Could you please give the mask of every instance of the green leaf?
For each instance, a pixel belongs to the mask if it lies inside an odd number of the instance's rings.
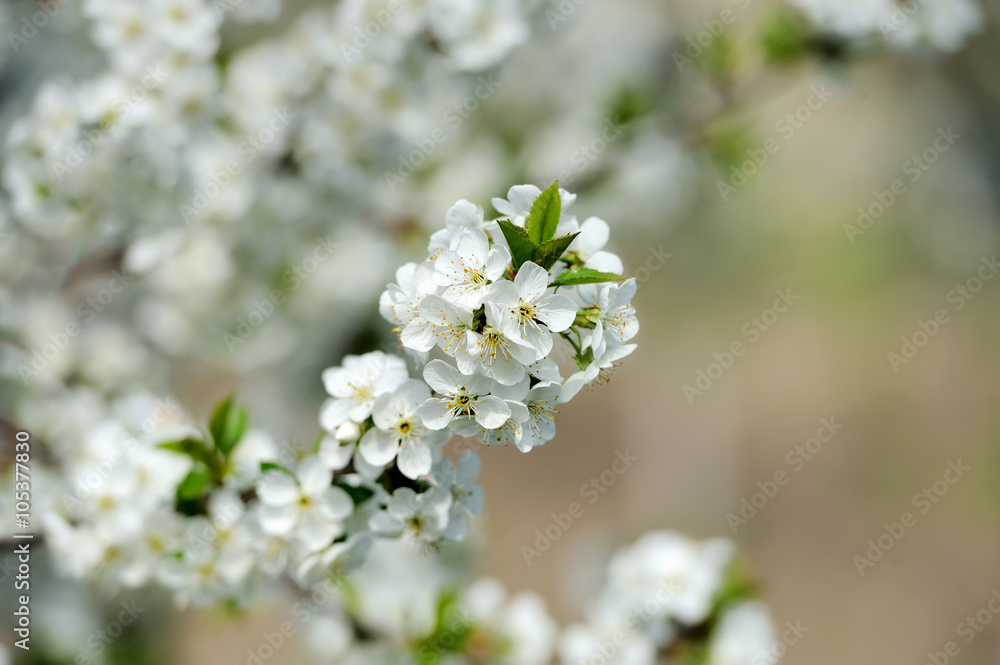
[[[354,486],[338,482],[334,484],[344,490],[351,498],[355,505],[359,505],[370,498],[374,495],[374,491],[366,487],[360,486]]]
[[[558,179],[556,180],[535,199],[525,224],[525,229],[530,240],[535,244],[539,244],[553,237],[561,215],[561,199],[559,193]]]
[[[210,422],[210,432],[215,443],[216,448],[221,451],[227,457],[237,445],[246,428],[248,419],[247,413],[244,409],[233,404],[233,397],[229,396],[216,407]]]
[[[212,474],[208,467],[200,463],[196,463],[186,477],[182,480],[177,489],[177,498],[179,502],[188,502],[196,500],[205,493],[212,483]]]
[[[578,233],[569,234],[556,238],[552,238],[536,246],[532,255],[532,261],[548,271],[560,258],[579,233]]]
[[[580,266],[577,266],[561,274],[554,280],[550,286],[567,286],[598,283],[618,281],[625,280],[624,276],[612,273],[602,272]]]
[[[733,606],[751,597],[756,590],[756,585],[747,573],[739,561],[729,565],[725,571],[722,585],[716,593],[713,604],[713,616],[718,619]]]
[[[699,62],[707,74],[720,81],[729,80],[733,75],[737,62],[737,54],[734,41],[727,33],[721,33],[705,48]]]
[[[728,172],[734,167],[738,168],[741,163],[747,159],[748,151],[753,150],[752,139],[752,129],[744,119],[738,118],[732,118],[707,128],[704,136],[707,150],[709,154],[720,169]]]
[[[810,44],[810,31],[804,16],[789,8],[772,12],[766,19],[761,31],[761,39],[767,60],[774,63],[783,65],[793,63],[807,54]]]
[[[269,471],[274,470],[280,471],[286,473],[290,475],[294,475],[291,471],[282,465],[278,463],[267,461],[261,461],[260,464],[260,469],[263,474]]]
[[[434,627],[431,633],[413,643],[411,654],[416,665],[439,665],[447,660],[449,654],[462,653],[466,647],[466,642],[478,628],[470,621],[471,617],[464,613],[459,602],[458,594],[452,590],[443,590],[439,597],[435,613]],[[483,656],[494,656],[500,641],[491,640],[483,645],[491,652]],[[494,658],[489,658],[488,662],[493,662]]]
[[[498,223],[510,249],[515,270],[519,269],[524,262],[532,260],[534,251],[536,247],[535,243],[531,241],[525,229],[517,226],[505,219],[500,219]]]
[[[163,443],[157,447],[187,456],[211,469],[215,469],[218,465],[218,461],[215,456],[212,450],[205,445],[202,441],[191,438],[187,438],[179,440]]]

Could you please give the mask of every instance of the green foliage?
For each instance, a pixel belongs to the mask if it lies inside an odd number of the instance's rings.
[[[210,469],[200,462],[196,462],[190,471],[177,487],[176,496],[176,506],[179,512],[188,516],[202,514],[205,510],[203,500],[214,485],[214,474]]]
[[[747,159],[747,152],[752,147],[750,142],[751,132],[744,122],[732,120],[724,123],[719,123],[706,130],[706,146],[711,156],[720,169],[727,172],[733,167],[738,167],[741,162]]]
[[[569,234],[547,240],[535,246],[532,253],[532,262],[547,270],[553,267],[580,232]]]
[[[553,237],[561,215],[561,198],[559,192],[558,180],[556,180],[539,195],[534,202],[525,223],[525,230],[530,240],[537,245]]]
[[[209,449],[202,441],[191,438],[187,438],[160,444],[158,447],[165,450],[188,456],[197,463],[200,462],[207,468],[214,471],[218,470],[220,464],[220,460],[213,450]]]
[[[260,469],[263,474],[269,471],[274,470],[286,473],[290,475],[294,475],[291,471],[282,465],[278,463],[267,461],[262,461],[260,464]]]
[[[716,620],[729,609],[752,596],[757,588],[746,572],[738,563],[733,563],[726,570],[722,584],[714,600],[712,616]]]
[[[710,662],[710,648],[708,642],[688,642],[683,644],[683,648],[680,653],[677,662],[681,665],[705,665]]]
[[[599,283],[619,281],[624,280],[624,276],[612,273],[603,272],[580,266],[576,266],[557,276],[550,286],[568,286]]]
[[[234,451],[246,429],[248,416],[244,408],[235,406],[231,395],[216,406],[209,424],[209,430],[214,445],[210,446],[204,441],[190,437],[160,444],[159,448],[190,457],[193,463],[191,470],[178,486],[176,492],[176,506],[179,512],[188,515],[202,514],[205,510],[205,500],[213,488],[222,484],[230,454]]]
[[[226,457],[236,447],[247,426],[248,418],[246,410],[241,407],[236,407],[233,402],[233,397],[229,396],[216,407],[210,422],[210,432],[216,447]]]
[[[444,657],[450,653],[461,653],[475,628],[461,611],[457,594],[453,591],[445,591],[440,597],[436,608],[434,628],[430,634],[412,644],[414,662],[420,665],[437,665],[448,660]]]
[[[500,219],[498,223],[506,240],[512,256],[512,260],[515,270],[519,269],[522,264],[533,259],[536,244],[529,238],[526,230],[505,219]]]
[[[497,220],[511,252],[513,266],[516,272],[525,263],[530,261],[548,270],[556,263],[579,233],[568,234],[557,238],[553,237],[537,242],[530,237],[528,231],[515,225],[507,219]]]
[[[777,64],[789,64],[796,61],[806,54],[810,46],[810,31],[804,17],[796,11],[787,7],[783,7],[768,14],[763,24],[760,37],[765,57],[769,62]]]
[[[650,92],[640,87],[627,85],[620,88],[610,102],[608,111],[609,115],[618,126],[627,126],[650,111],[653,101],[650,97]]]
[[[705,49],[698,61],[707,74],[717,80],[722,81],[730,79],[736,70],[736,50],[733,42],[725,32],[717,36]]]

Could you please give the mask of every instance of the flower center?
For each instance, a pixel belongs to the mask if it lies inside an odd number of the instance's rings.
[[[480,288],[486,285],[488,281],[488,279],[485,274],[485,268],[476,269],[466,268],[465,270],[466,280],[469,285],[476,289]]]
[[[450,406],[454,415],[457,416],[467,416],[472,415],[473,411],[472,405],[471,403],[472,399],[465,389],[461,389],[452,401]]]
[[[506,360],[510,355],[507,350],[507,341],[500,332],[492,328],[487,328],[484,332],[482,341],[483,355],[489,357],[488,365],[492,367],[494,361],[499,353],[502,359]]]
[[[146,29],[145,25],[140,19],[130,19],[125,25],[125,34],[132,38],[136,38],[145,33]]]
[[[407,523],[411,529],[415,532],[419,533],[423,528],[426,522],[425,518],[422,514],[417,514],[410,517],[407,521]]]
[[[354,398],[357,402],[362,403],[367,402],[374,398],[374,394],[370,385],[358,385],[350,384],[350,387],[354,393]]]
[[[625,327],[630,319],[634,317],[634,308],[631,304],[627,306],[619,309],[609,316],[603,318],[607,325],[621,342],[624,342]]]

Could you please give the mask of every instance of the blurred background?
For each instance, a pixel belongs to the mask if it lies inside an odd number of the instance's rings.
[[[733,537],[777,623],[797,622],[809,630],[783,661],[821,665],[860,660],[898,665],[928,662],[1000,588],[1000,465],[996,378],[1000,365],[1000,279],[990,281],[1000,236],[1000,96],[995,3],[985,4],[980,28],[958,53],[851,51],[835,39],[789,58],[759,46],[788,9],[777,2],[586,1],[525,9],[525,34],[490,70],[500,84],[443,142],[429,165],[392,191],[384,178],[403,153],[393,149],[363,180],[357,202],[338,203],[356,182],[338,170],[328,191],[320,184],[333,167],[274,172],[274,194],[204,221],[214,234],[176,275],[150,269],[133,292],[114,304],[123,316],[86,340],[57,379],[114,394],[144,380],[171,391],[199,418],[225,393],[236,390],[261,428],[302,445],[315,440],[323,390],[318,373],[348,354],[397,344],[377,311],[377,296],[399,263],[423,258],[427,234],[460,197],[483,205],[522,181],[544,186],[555,178],[579,195],[572,212],[609,221],[614,249],[638,282],[639,348],[610,378],[561,409],[557,439],[527,455],[506,447],[481,449],[487,510],[476,526],[474,571],[542,594],[559,621],[577,620],[610,552],[649,529],[674,528],[697,537]],[[36,251],[4,243],[5,273],[10,344],[27,350],[52,329],[51,298],[41,304],[37,261],[46,256],[75,256],[58,275],[58,298],[73,305],[93,288],[88,272],[130,256],[138,272],[138,242],[170,233],[169,225],[151,205],[149,229],[128,218],[103,236],[86,224],[52,232]],[[246,651],[277,619],[266,611],[230,620],[216,611],[160,612],[151,637],[164,663],[244,662]],[[25,113],[42,78],[88,70],[86,62],[66,63],[72,36],[86,33],[66,10],[65,22],[6,58],[0,103],[6,126]],[[256,291],[231,286],[267,283],[330,232],[339,249],[254,338],[231,354],[223,343]],[[447,108],[469,97],[486,74],[464,70],[460,85],[434,87],[395,140],[407,147],[447,121]],[[307,3],[286,3],[273,19],[222,27],[222,51],[231,54],[295,22]],[[1000,663],[1000,633],[991,623],[949,662]],[[36,392],[22,398],[15,371],[5,408],[8,425],[53,412]],[[726,9],[736,18],[689,67],[676,57]],[[307,126],[281,150],[305,163],[329,149],[319,128]],[[548,526],[575,501],[584,511],[539,557],[525,560]],[[916,519],[878,560],[858,564],[905,512]],[[56,583],[44,593],[52,610],[71,614],[73,588]],[[213,303],[177,324],[170,299]],[[9,26],[32,11],[31,2],[9,2]],[[162,344],[148,328],[170,328],[185,345]],[[271,663],[311,662],[306,652],[286,650]],[[252,223],[258,247],[250,251],[235,229]],[[324,194],[305,196],[286,182],[298,178]],[[610,470],[619,454],[633,461],[622,474]],[[266,255],[269,242],[285,245],[281,258]],[[11,233],[47,237],[26,223]],[[87,636],[86,619],[66,619]]]

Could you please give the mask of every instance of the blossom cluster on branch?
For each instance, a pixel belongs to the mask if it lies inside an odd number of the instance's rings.
[[[638,326],[631,300],[636,283],[623,277],[619,258],[605,249],[609,225],[594,216],[581,223],[564,211],[575,198],[555,183],[545,190],[522,184],[492,203],[506,217],[487,221],[480,207],[462,200],[447,213],[445,229],[433,235],[426,261],[404,265],[380,300],[382,315],[394,325],[406,357],[376,351],[348,358],[321,377],[330,395],[319,416],[324,433],[308,451],[287,448],[248,424],[248,413],[228,398],[217,406],[205,431],[199,431],[176,403],[137,394],[114,403],[103,416],[83,424],[91,434],[61,472],[45,471],[41,478],[45,535],[63,573],[100,581],[112,589],[162,586],[172,591],[177,604],[253,606],[287,576],[306,598],[291,607],[292,615],[313,621],[310,641],[318,651],[346,662],[505,663],[516,665],[615,663],[634,665],[691,662],[725,665],[747,663],[773,642],[773,628],[765,608],[750,601],[750,587],[734,565],[731,545],[722,539],[698,543],[672,532],[652,532],[611,558],[605,585],[588,605],[584,622],[560,631],[538,596],[525,592],[510,598],[496,580],[482,579],[469,584],[438,572],[409,573],[406,585],[386,571],[446,567],[427,554],[468,535],[470,515],[483,512],[479,456],[470,448],[455,463],[442,449],[453,433],[486,445],[510,444],[526,452],[555,436],[555,406],[570,399],[633,350]],[[91,415],[97,410],[83,403],[78,413]],[[564,381],[560,361],[574,370]]]
[[[461,540],[468,532],[468,515],[482,513],[483,495],[477,482],[480,458],[470,449],[456,463],[442,453],[451,434],[476,438],[485,445],[511,444],[526,452],[555,436],[555,407],[607,372],[633,349],[638,326],[631,300],[636,283],[621,276],[621,261],[605,249],[609,225],[594,216],[582,223],[562,210],[575,198],[555,183],[544,191],[524,184],[493,204],[509,217],[485,222],[482,208],[461,200],[446,215],[446,228],[432,237],[428,260],[404,266],[381,298],[382,314],[395,324],[418,378],[411,378],[406,358],[377,351],[345,358],[343,365],[323,371],[323,381],[330,395],[319,416],[325,435],[307,452],[282,461],[272,440],[258,432],[246,436],[248,413],[227,399],[214,411],[207,436],[193,432],[164,442],[156,421],[142,443],[122,424],[110,419],[92,430],[93,457],[115,454],[115,446],[127,440],[130,450],[90,492],[83,473],[84,497],[64,494],[47,517],[55,549],[66,556],[68,568],[81,575],[97,574],[117,584],[136,586],[154,581],[175,589],[180,603],[246,599],[258,580],[288,571],[303,584],[360,564],[375,537],[404,538],[423,547],[437,547],[443,539]],[[564,381],[555,356],[561,346],[577,370]]]

